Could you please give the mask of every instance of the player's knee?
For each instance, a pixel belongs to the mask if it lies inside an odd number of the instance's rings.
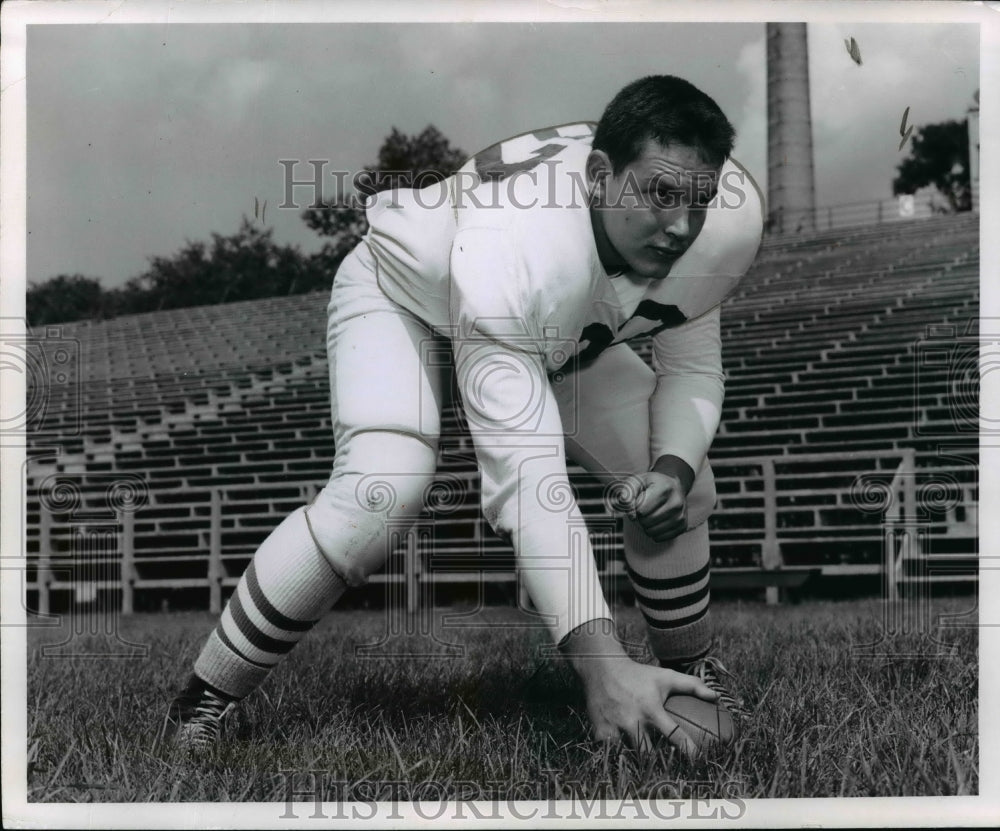
[[[433,481],[436,464],[436,450],[420,438],[395,431],[371,431],[351,439],[351,458],[338,460],[334,475],[305,513],[314,542],[335,569],[349,585],[360,585],[386,562],[392,540],[389,531],[408,527],[420,512]]]
[[[418,515],[423,506],[427,489],[431,483],[436,469],[437,455],[437,441],[424,436],[399,430],[372,430],[352,436],[350,443],[350,457],[345,460],[344,469],[353,485],[353,499],[357,511],[397,519]]]

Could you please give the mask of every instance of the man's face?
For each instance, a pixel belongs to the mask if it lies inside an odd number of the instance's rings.
[[[607,156],[601,151],[593,151],[588,161],[588,173],[599,197],[591,211],[593,228],[602,264],[609,271],[630,271],[641,277],[661,279],[668,274],[673,264],[697,238],[705,222],[707,206],[716,193],[720,169],[705,163],[699,151],[687,145],[675,144],[664,146],[649,138],[638,158],[615,175]]]

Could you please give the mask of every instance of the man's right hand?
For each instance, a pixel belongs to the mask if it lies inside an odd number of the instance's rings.
[[[573,631],[563,644],[563,650],[570,658],[584,685],[588,710],[594,737],[600,740],[614,742],[624,740],[634,746],[650,741],[655,732],[662,734],[674,745],[689,755],[696,754],[697,746],[664,709],[664,702],[672,694],[691,694],[708,701],[715,701],[718,695],[697,678],[670,670],[637,663],[627,656],[615,636],[613,622],[603,619],[589,622]]]

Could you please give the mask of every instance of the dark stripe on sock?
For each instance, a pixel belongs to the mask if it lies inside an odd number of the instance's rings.
[[[703,618],[708,612],[709,607],[707,604],[704,609],[692,615],[680,618],[665,620],[659,620],[652,617],[640,608],[647,623],[653,629],[663,630],[679,628],[696,622]]]
[[[263,664],[253,660],[244,655],[229,639],[220,623],[215,630],[217,634],[224,646],[236,655],[242,660],[256,667],[267,670],[273,668],[269,665]]]
[[[290,651],[295,645],[295,641],[284,641],[272,638],[261,631],[249,618],[243,608],[238,592],[232,595],[229,606],[232,617],[243,636],[255,647],[265,652],[277,655],[281,655]]]
[[[261,589],[256,573],[254,564],[252,560],[246,572],[247,584],[253,603],[267,621],[278,628],[293,632],[305,632],[310,630],[317,621],[302,621],[289,618],[277,610],[268,600]]]
[[[635,572],[626,561],[626,571],[635,586],[649,590],[666,590],[679,588],[693,584],[703,579],[709,572],[710,566],[708,562],[701,568],[690,574],[675,578],[652,578],[643,576]]]
[[[656,598],[650,597],[637,588],[635,589],[636,599],[643,606],[647,608],[660,611],[675,610],[696,604],[709,595],[710,588],[707,582],[703,587],[693,592],[671,598]]]
[[[209,683],[196,674],[192,674],[192,678],[201,688],[206,689],[223,700],[231,702],[235,702],[240,699],[220,689]],[[188,689],[192,688],[191,682]]]

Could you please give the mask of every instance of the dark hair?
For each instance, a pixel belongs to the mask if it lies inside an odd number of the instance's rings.
[[[735,129],[713,99],[685,80],[668,74],[644,77],[625,86],[607,106],[598,124],[592,148],[606,152],[611,160],[615,174],[639,157],[646,140],[653,139],[663,146],[677,143],[698,148],[707,163],[720,166],[731,153],[735,137]]]

